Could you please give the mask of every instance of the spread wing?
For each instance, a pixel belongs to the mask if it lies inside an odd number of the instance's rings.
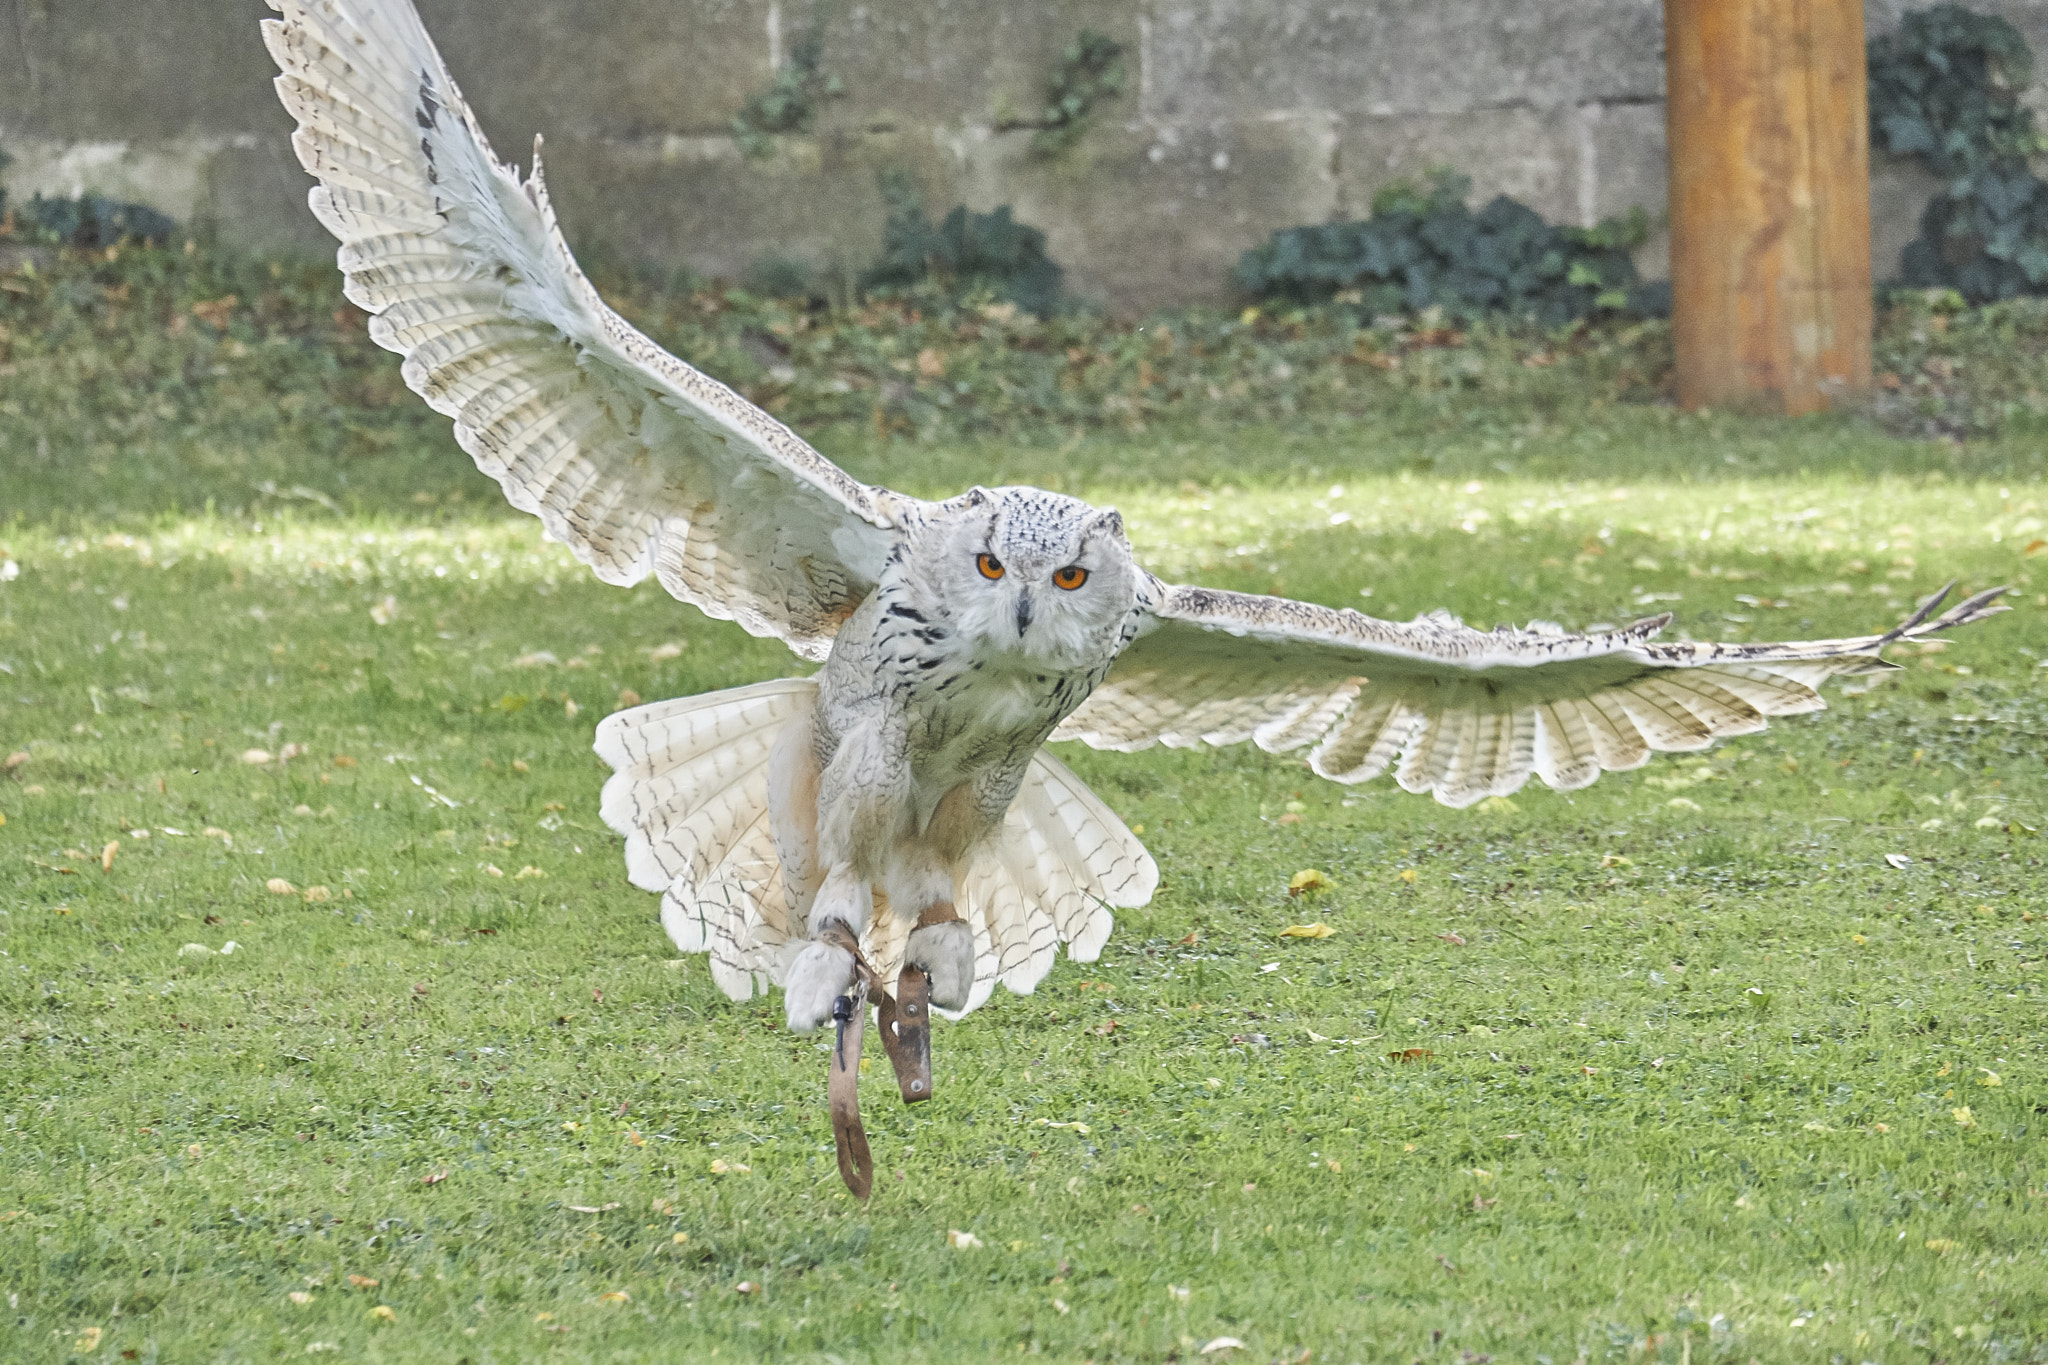
[[[1656,643],[1668,614],[1600,635],[1571,635],[1548,623],[1481,633],[1440,612],[1403,624],[1284,599],[1160,584],[1149,629],[1126,648],[1102,684],[1052,736],[1115,750],[1250,742],[1281,753],[1314,744],[1309,763],[1319,775],[1344,783],[1361,782],[1393,767],[1398,784],[1456,808],[1517,790],[1532,772],[1555,790],[1583,788],[1602,772],[1643,765],[1653,751],[1702,750],[1717,737],[1761,730],[1767,717],[1822,709],[1817,687],[1830,676],[1890,670],[1878,653],[1885,645],[1972,622],[2007,608],[1992,603],[2004,588],[1977,594],[1934,619],[1946,589],[1899,626],[1883,635],[1786,644]]]
[[[372,314],[370,336],[405,357],[403,379],[435,410],[454,419],[456,439],[519,509],[533,513],[607,583],[633,584],[653,572],[673,595],[759,635],[779,636],[807,658],[823,658],[834,632],[872,585],[890,545],[891,510],[909,501],[859,483],[735,392],[667,353],[605,305],[577,265],[557,227],[542,181],[539,148],[527,180],[497,161],[409,0],[269,0],[285,17],[263,23],[281,100],[299,123],[292,142],[304,167],[321,181],[310,193],[312,211],[338,239],[348,298]]]

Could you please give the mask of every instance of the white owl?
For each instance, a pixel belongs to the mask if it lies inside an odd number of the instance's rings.
[[[1159,879],[1153,860],[1115,815],[1042,746],[1066,738],[1113,750],[1251,742],[1276,753],[1305,749],[1316,773],[1349,784],[1383,773],[1454,808],[1517,790],[1532,773],[1557,790],[1823,705],[1815,689],[1827,676],[1882,670],[1882,646],[2002,611],[1984,592],[1933,620],[1934,602],[1886,635],[1791,644],[1654,643],[1666,616],[1592,636],[1541,623],[1481,633],[1439,613],[1403,625],[1295,601],[1166,584],[1135,563],[1118,514],[1033,488],[980,489],[934,504],[856,482],[771,417],[639,334],[597,297],[559,235],[536,159],[526,180],[496,160],[409,0],[269,0],[285,17],[263,25],[318,218],[338,237],[348,297],[370,312],[374,340],[405,356],[403,376],[507,495],[611,584],[656,577],[674,596],[825,665],[817,676],[656,703],[608,717],[596,748],[617,770],[603,790],[602,816],[626,838],[630,879],[662,895],[662,923],[683,950],[709,952],[713,977],[736,1000],[781,984],[791,1027],[816,1028],[853,981],[855,942],[887,983],[907,960],[927,972],[933,1004],[963,1012],[987,999],[996,982],[1029,992],[1065,942],[1072,958],[1092,961],[1111,930],[1111,908],[1144,905]]]

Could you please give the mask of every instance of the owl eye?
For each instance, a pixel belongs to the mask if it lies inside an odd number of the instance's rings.
[[[1056,571],[1052,581],[1061,589],[1071,591],[1079,588],[1088,579],[1088,571],[1077,565],[1069,565]]]
[[[977,555],[976,566],[983,577],[992,581],[1000,579],[1004,576],[1005,568],[994,556],[984,552]]]

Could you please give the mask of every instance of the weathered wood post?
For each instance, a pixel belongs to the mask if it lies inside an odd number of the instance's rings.
[[[1872,302],[1864,20],[1862,0],[1665,0],[1673,319],[1679,403],[1807,413],[1868,390],[1871,376]]]

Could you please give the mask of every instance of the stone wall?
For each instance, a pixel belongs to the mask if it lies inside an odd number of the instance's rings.
[[[1637,205],[1661,214],[1665,193],[1660,0],[1028,0],[801,0],[419,0],[430,27],[503,156],[524,160],[536,132],[547,133],[550,186],[577,243],[730,277],[770,255],[851,271],[874,256],[885,212],[876,175],[890,166],[914,171],[932,207],[1014,205],[1018,218],[1044,228],[1074,290],[1126,310],[1222,295],[1235,257],[1276,228],[1364,213],[1379,186],[1447,164],[1472,178],[1476,200],[1507,192],[1555,220],[1586,224]],[[0,148],[16,158],[6,183],[15,195],[97,190],[212,224],[229,240],[266,248],[321,250],[255,23],[269,11],[255,0],[0,0]],[[730,119],[813,22],[822,22],[824,61],[846,92],[825,104],[816,135],[781,138],[771,157],[749,161],[729,137]],[[1060,50],[1087,26],[1124,44],[1132,83],[1077,144],[1055,157],[1031,154],[1032,127]],[[1911,166],[1879,165],[1872,191],[1877,274],[1891,274],[1933,182]],[[2048,63],[2048,0],[1977,0],[2016,22]],[[1869,0],[1872,33],[1894,25],[1905,3]],[[1661,274],[1661,242],[1652,242],[1642,264]]]

